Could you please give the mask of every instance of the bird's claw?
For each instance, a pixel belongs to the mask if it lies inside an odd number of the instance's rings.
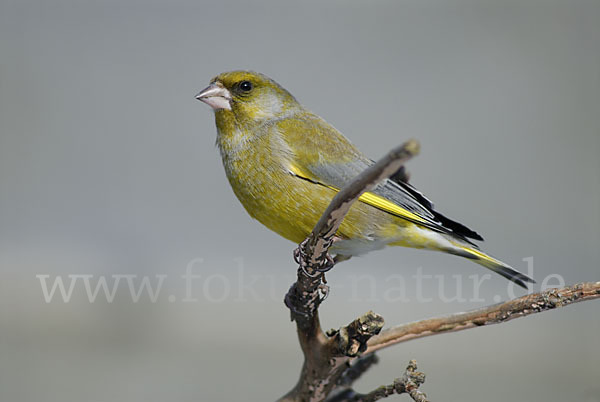
[[[315,273],[309,273],[306,268],[306,256],[305,249],[308,239],[306,239],[294,250],[293,255],[294,260],[300,267],[305,275],[312,278],[315,278],[320,275],[327,272],[333,268],[336,262],[334,258],[333,258],[328,254],[325,255],[325,262],[323,266],[315,269]]]
[[[303,253],[301,250],[301,246],[298,246],[293,252],[293,257],[295,262],[300,265],[301,263],[301,256]]]
[[[336,262],[335,261],[329,254],[326,254],[325,256],[326,262],[325,260],[325,265],[322,267],[317,268],[317,271],[321,273],[325,273],[332,269],[335,265]]]
[[[311,278],[315,278],[319,276],[324,274],[332,269],[335,265],[335,260],[328,254],[326,254],[325,259],[325,264],[322,266],[315,269],[314,273],[309,273],[306,268],[306,264],[304,259],[299,256],[303,254],[303,251],[300,251],[298,247],[294,253],[294,257],[296,261],[299,265],[304,274]],[[296,252],[298,252],[298,256],[296,260]]]
[[[318,289],[321,295],[320,298],[319,303],[320,303],[327,299],[328,295],[329,295],[330,287],[327,285],[323,283],[319,285]]]
[[[305,259],[306,254],[304,250],[305,250],[308,239],[303,240],[294,251],[293,254],[294,261],[298,264],[301,265],[302,263]]]

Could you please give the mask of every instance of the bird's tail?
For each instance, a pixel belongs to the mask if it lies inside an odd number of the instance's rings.
[[[472,247],[461,244],[455,244],[455,248],[448,250],[449,252],[472,260],[478,264],[483,266],[499,274],[522,287],[527,289],[527,283],[535,283],[535,280],[524,274],[514,269],[508,265]]]

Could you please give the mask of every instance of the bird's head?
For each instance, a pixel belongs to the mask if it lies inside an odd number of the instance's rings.
[[[276,118],[300,106],[292,95],[273,80],[259,73],[247,71],[234,71],[223,73],[213,78],[209,86],[196,95],[197,99],[211,106],[215,111],[217,119],[234,119],[239,123],[255,122],[268,119]]]

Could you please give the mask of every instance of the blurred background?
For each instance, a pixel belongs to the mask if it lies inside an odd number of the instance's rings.
[[[271,76],[375,159],[411,136],[422,141],[422,154],[408,164],[413,184],[433,200],[440,211],[470,226],[486,237],[483,249],[524,271],[533,270],[537,287],[600,280],[600,3],[596,1],[485,1],[439,0],[295,2],[281,1],[233,2],[110,0],[0,0],[0,401],[273,401],[295,385],[302,362],[294,326],[281,300],[295,276],[291,244],[249,218],[228,186],[215,145],[213,113],[193,97],[215,74],[232,69],[253,69]],[[356,385],[363,392],[401,375],[409,359],[415,358],[428,377],[423,389],[433,400],[492,401],[600,401],[600,304],[590,302],[500,325],[413,341],[379,353],[381,362]],[[396,247],[351,260],[328,274],[332,294],[321,309],[324,328],[340,327],[371,308],[384,316],[389,325],[470,309],[525,294],[473,263],[451,256]]]

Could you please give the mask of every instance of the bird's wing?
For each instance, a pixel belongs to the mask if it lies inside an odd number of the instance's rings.
[[[375,162],[365,156],[338,131],[322,119],[314,115],[307,113],[278,121],[273,128],[278,129],[291,151],[289,168],[291,173],[303,179],[326,186],[338,191]],[[364,193],[358,200],[391,214],[424,226],[436,231],[453,235],[465,241],[469,238],[477,240],[483,240],[480,235],[461,224],[447,218],[433,209],[433,205],[423,194],[407,183],[398,179],[386,179],[378,184],[372,191]]]

